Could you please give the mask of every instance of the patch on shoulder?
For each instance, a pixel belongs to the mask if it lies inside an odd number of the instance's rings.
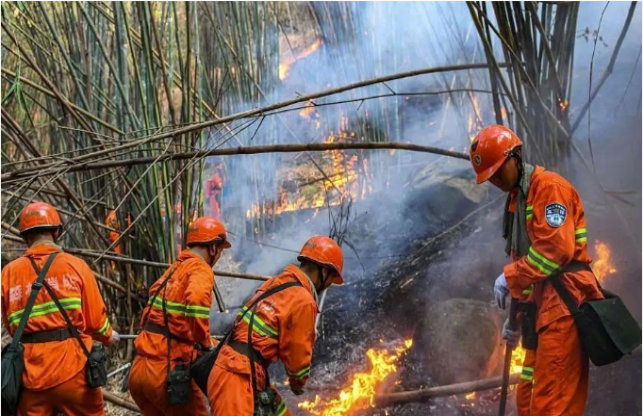
[[[552,227],[557,228],[563,225],[566,219],[567,211],[566,207],[559,203],[553,203],[546,206],[545,211],[545,217],[548,224]]]

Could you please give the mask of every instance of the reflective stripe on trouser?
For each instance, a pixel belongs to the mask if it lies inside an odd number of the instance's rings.
[[[19,415],[24,416],[48,416],[61,413],[70,416],[105,416],[103,398],[101,388],[91,388],[87,386],[85,367],[71,378],[63,383],[51,388],[42,390],[31,390],[24,387],[21,391],[19,406]]]
[[[531,416],[583,416],[588,394],[589,360],[582,351],[577,329],[571,316],[564,316],[548,325],[539,332],[539,344],[536,353],[536,362],[534,368],[533,394],[531,404]]]
[[[526,350],[521,377],[518,383],[516,391],[516,403],[519,416],[530,416],[530,410],[533,388],[533,384],[532,380],[533,376],[533,368],[535,364],[536,356],[536,350]],[[522,377],[523,374],[529,374],[530,378],[529,379]]]

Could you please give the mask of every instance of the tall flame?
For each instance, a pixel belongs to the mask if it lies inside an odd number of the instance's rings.
[[[295,57],[291,56],[287,57],[284,62],[279,64],[279,79],[282,80],[286,79],[289,73],[291,67],[295,62],[308,56],[315,52],[319,48],[321,44],[321,40],[317,39],[312,45],[306,48]]]
[[[510,369],[510,374],[517,374],[521,373],[525,358],[526,354],[526,350],[522,346],[518,346],[512,350],[511,364]]]
[[[597,258],[594,262],[592,268],[599,282],[604,283],[605,279],[610,275],[617,271],[611,260],[611,251],[608,245],[598,240],[596,240],[594,248]]]
[[[376,351],[375,349],[368,349],[367,355],[371,363],[371,368],[369,372],[358,373],[353,376],[351,384],[340,392],[339,397],[329,400],[323,399],[316,395],[314,402],[306,401],[298,404],[299,408],[304,409],[314,415],[321,416],[341,416],[358,409],[365,409],[373,405],[376,390],[380,383],[390,375],[397,372],[397,364],[401,355],[412,346],[412,340],[405,340],[403,345],[398,347],[392,352],[385,350]]]

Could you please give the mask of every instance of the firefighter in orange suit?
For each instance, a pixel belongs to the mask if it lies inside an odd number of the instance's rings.
[[[180,363],[188,364],[196,359],[199,351],[211,349],[209,318],[214,280],[212,269],[220,257],[224,249],[231,247],[223,223],[208,217],[199,217],[188,227],[187,240],[187,248],[180,253],[177,260],[150,288],[150,300],[142,315],[141,321],[142,331],[135,342],[138,354],[133,364],[130,375],[130,391],[133,398],[145,416],[166,415],[198,415],[208,416],[205,398],[193,381],[191,384],[191,395],[187,404],[180,406],[171,405],[167,396],[168,361],[172,362],[172,370]],[[169,329],[170,351],[168,356],[168,331]]]
[[[206,180],[205,193],[205,198],[210,210],[210,214],[213,218],[218,219],[220,215],[220,202],[224,184],[222,176],[223,170],[223,164],[218,164],[216,170],[211,179]]]
[[[288,265],[281,274],[264,283],[240,313],[228,344],[223,346],[208,379],[208,396],[213,416],[252,416],[255,412],[256,399],[260,393],[272,392],[274,399],[269,405],[274,416],[290,415],[281,397],[270,386],[267,370],[268,365],[280,359],[283,363],[289,378],[289,385],[294,394],[301,395],[309,376],[315,338],[315,322],[318,311],[318,295],[332,284],[342,285],[343,256],[341,249],[332,239],[321,236],[314,236],[307,241],[299,255],[300,266]],[[252,307],[253,301],[271,289],[292,281],[298,284],[265,298]],[[253,386],[250,362],[250,356],[255,363],[256,391]],[[252,349],[248,346],[249,336],[252,342]],[[253,321],[251,333],[248,325]]]
[[[35,202],[26,206],[20,216],[19,232],[29,247],[24,255],[8,264],[2,272],[1,299],[2,319],[5,326],[13,336],[19,323],[37,275],[30,258],[41,270],[51,253],[58,253],[44,279],[56,295],[72,322],[79,331],[87,349],[91,351],[94,340],[107,346],[119,339],[118,333],[113,330],[108,319],[105,306],[93,273],[84,261],[63,251],[56,241],[62,229],[62,222],[56,209],[47,203]],[[60,413],[71,416],[92,415],[104,415],[102,393],[100,388],[87,387],[85,366],[87,359],[81,347],[68,328],[65,320],[47,291],[40,290],[21,339],[24,349],[24,369],[19,407],[19,416],[53,415]]]
[[[110,231],[109,235],[109,239],[110,243],[114,243],[120,236],[120,226],[118,222],[117,215],[115,210],[111,210],[108,215],[105,221],[105,225],[115,230],[116,231]],[[114,251],[118,254],[121,254],[122,250],[121,244],[119,244],[114,247]]]
[[[591,261],[587,249],[587,233],[583,207],[580,197],[574,187],[562,177],[539,166],[535,167],[523,162],[521,154],[522,142],[513,131],[503,126],[493,125],[481,131],[471,145],[470,158],[479,184],[488,180],[496,187],[509,194],[503,224],[503,234],[507,240],[506,251],[512,255],[512,261],[494,283],[494,292],[498,305],[504,309],[507,294],[519,300],[525,291],[531,291],[527,297],[536,304],[535,330],[537,334],[537,345],[532,376],[533,388],[529,408],[521,410],[521,415],[540,416],[581,416],[584,410],[588,391],[589,359],[583,352],[572,316],[553,286],[547,279],[551,274],[562,271],[561,280],[577,304],[604,297],[589,266]],[[505,332],[513,330],[507,327]]]

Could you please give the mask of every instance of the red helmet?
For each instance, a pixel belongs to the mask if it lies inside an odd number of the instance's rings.
[[[62,222],[58,212],[53,206],[43,202],[35,202],[26,206],[21,213],[19,223],[19,229],[21,234],[29,230],[36,229],[54,229],[62,227]]]
[[[227,238],[227,233],[223,224],[219,221],[210,217],[199,217],[189,225],[187,236],[187,244],[206,244],[218,242],[222,242],[224,248],[230,248],[231,246]]]
[[[333,278],[333,283],[340,285],[344,283],[341,275],[343,267],[343,255],[340,246],[333,240],[324,236],[313,236],[306,241],[297,259],[300,261],[307,260],[332,269],[337,273]]]
[[[482,130],[471,144],[470,153],[470,161],[476,173],[476,180],[478,184],[485,182],[501,167],[504,162],[516,148],[522,146],[522,142],[514,132],[508,128],[500,125],[491,125]]]

